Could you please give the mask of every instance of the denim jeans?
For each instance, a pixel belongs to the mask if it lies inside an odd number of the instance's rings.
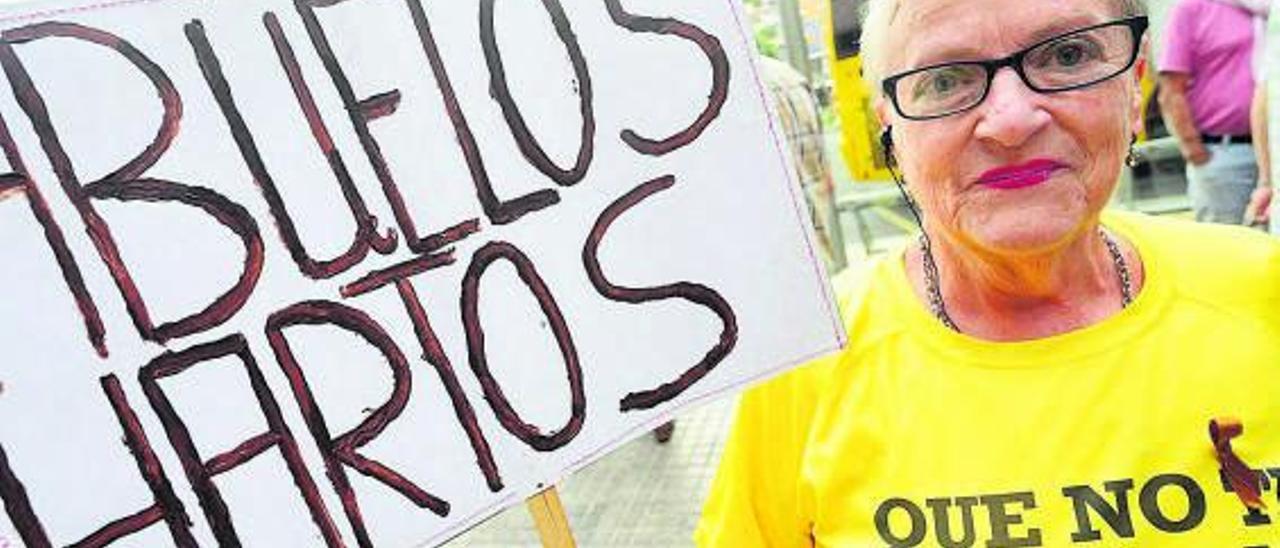
[[[1189,198],[1197,221],[1230,224],[1242,224],[1245,210],[1257,182],[1258,170],[1251,144],[1233,143],[1206,143],[1211,156],[1207,162],[1198,166],[1188,163],[1186,168]]]

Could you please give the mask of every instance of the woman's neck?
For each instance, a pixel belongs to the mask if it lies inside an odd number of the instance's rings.
[[[1099,322],[1123,309],[1121,284],[1117,264],[1096,228],[1088,228],[1066,244],[1053,249],[1013,256],[987,252],[948,238],[933,236],[931,240],[932,255],[937,265],[941,293],[947,313],[961,331],[976,338],[997,341],[1011,341],[1041,338],[1071,331]],[[925,303],[929,302],[921,248],[914,246],[907,254],[908,273],[918,296]],[[1116,238],[1125,262],[1132,265],[1139,262],[1131,246]],[[1141,284],[1140,268],[1130,268],[1132,291],[1136,293]]]

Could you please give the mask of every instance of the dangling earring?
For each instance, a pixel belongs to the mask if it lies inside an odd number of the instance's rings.
[[[1136,135],[1131,140],[1125,160],[1125,164],[1130,168],[1135,168],[1141,159],[1136,149]]]

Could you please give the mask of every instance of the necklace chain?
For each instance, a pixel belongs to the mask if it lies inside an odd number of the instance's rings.
[[[934,260],[929,239],[922,233],[919,240],[923,261],[923,270],[927,294],[931,313],[948,328],[957,332],[961,331],[947,312],[940,288],[940,280],[937,266]],[[1099,226],[1099,233],[1113,262],[1120,283],[1122,308],[1128,307],[1132,302],[1132,292],[1131,277],[1128,266],[1118,245],[1110,235]]]

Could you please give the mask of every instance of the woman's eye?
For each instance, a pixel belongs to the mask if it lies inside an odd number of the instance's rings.
[[[1054,53],[1055,60],[1058,64],[1066,66],[1078,65],[1085,56],[1083,49],[1078,45],[1067,45],[1056,49]]]
[[[1050,45],[1037,56],[1034,66],[1049,68],[1053,67],[1064,68],[1074,68],[1103,57],[1103,53],[1098,45],[1090,42],[1079,40],[1066,41]]]
[[[929,74],[915,86],[915,96],[919,98],[944,98],[956,93],[967,84],[968,76],[954,68],[945,68]]]
[[[933,79],[931,89],[932,92],[940,94],[944,94],[954,89],[958,83],[956,79],[953,75],[939,75]]]

